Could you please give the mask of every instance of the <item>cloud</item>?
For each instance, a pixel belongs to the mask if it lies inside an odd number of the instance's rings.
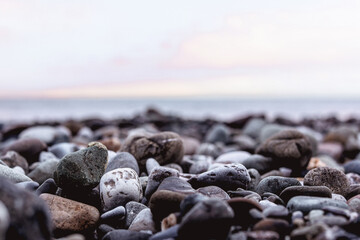
[[[355,9],[326,9],[321,11],[281,12],[276,15],[269,14],[251,13],[227,17],[222,28],[211,32],[197,33],[182,42],[177,53],[167,62],[167,66],[179,68],[197,68],[201,67],[214,68],[259,67],[317,65],[347,63],[355,59],[359,59],[360,49],[360,18]]]

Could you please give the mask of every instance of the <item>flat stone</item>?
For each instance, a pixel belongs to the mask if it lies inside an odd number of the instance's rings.
[[[52,221],[56,229],[66,231],[76,232],[81,231],[95,227],[99,219],[100,215],[99,211],[95,207],[54,195],[45,193],[40,195],[40,196],[47,204],[50,210],[52,218]]]
[[[151,235],[152,234],[140,232],[127,230],[121,229],[117,230],[111,231],[105,235],[102,239],[103,240],[117,240],[121,239],[132,240],[148,240]]]
[[[288,187],[293,186],[301,186],[301,184],[297,179],[277,176],[270,176],[261,180],[258,185],[256,189],[256,192],[260,195],[264,194],[265,192],[269,192],[273,193],[279,196],[281,192]]]
[[[244,160],[250,157],[251,155],[251,154],[245,151],[235,151],[231,152],[225,153],[219,156],[219,157],[214,161],[218,163],[231,164],[238,164],[238,163],[242,164]]]
[[[55,179],[49,178],[40,185],[36,190],[36,194],[39,195],[43,193],[55,194],[57,190],[57,186],[54,180]]]
[[[322,197],[331,198],[332,196],[331,190],[328,187],[324,186],[292,186],[285,188],[279,195],[282,200],[286,203],[293,197],[298,196],[309,196]]]
[[[242,164],[227,164],[200,174],[191,178],[189,182],[195,189],[198,188],[212,185],[217,186],[221,188],[226,191],[229,190],[234,190],[238,188],[246,188],[249,183],[251,179],[247,170]]]
[[[231,198],[230,197],[224,190],[219,187],[215,186],[205,186],[207,187],[198,188],[196,191],[196,192],[201,194],[210,198],[214,198],[223,200],[227,200]]]
[[[110,160],[106,168],[105,172],[108,172],[118,168],[130,168],[134,170],[138,175],[140,174],[139,167],[136,159],[130,153],[124,152],[119,152],[121,153],[116,153],[116,155],[112,158]]]
[[[157,189],[158,190],[166,190],[180,193],[187,194],[191,194],[195,193],[195,191],[190,184],[186,181],[178,177],[168,177],[163,180]]]
[[[127,168],[119,168],[106,173],[102,177],[100,183],[100,197],[102,205],[103,210],[107,211],[114,208],[118,206],[125,206],[126,203],[132,201],[139,201],[142,197],[142,190],[139,178],[137,174],[133,169]]]
[[[287,204],[287,208],[292,212],[297,211],[302,211],[303,213],[307,213],[311,211],[312,210],[318,209],[322,209],[326,206],[332,206],[347,209],[349,208],[347,204],[341,201],[337,201],[332,199],[320,197],[304,196],[297,196],[292,198],[291,198]]]
[[[256,231],[273,231],[278,233],[283,236],[288,234],[290,230],[290,224],[285,220],[281,219],[277,219],[265,218],[254,225],[253,230]]]

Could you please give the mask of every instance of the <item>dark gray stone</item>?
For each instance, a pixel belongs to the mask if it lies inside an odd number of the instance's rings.
[[[119,152],[121,153],[117,153],[112,159],[111,158],[106,168],[105,172],[108,172],[118,168],[129,168],[133,169],[139,176],[140,173],[138,164],[134,156],[127,152]]]
[[[277,176],[270,176],[261,180],[258,185],[256,189],[256,192],[261,195],[265,193],[266,192],[270,192],[275,194],[278,195],[286,188],[292,186],[301,186],[301,184],[297,179]]]
[[[83,149],[73,153],[68,154],[60,161],[54,174],[54,179],[58,186],[64,190],[68,191],[89,190],[95,187],[99,184],[101,178],[105,171],[105,167],[107,163],[108,152],[106,148],[103,144],[97,142],[93,142],[88,145],[88,148]]]
[[[246,168],[241,164],[227,164],[208,171],[200,174],[189,179],[189,183],[196,189],[197,188],[213,185],[221,188],[226,191],[229,190],[235,190],[240,187],[241,188],[247,188],[247,187],[251,180],[250,176]]]
[[[292,198],[291,198],[287,204],[287,208],[292,212],[297,211],[302,211],[303,213],[307,213],[311,211],[312,210],[318,209],[322,209],[326,206],[332,206],[347,209],[349,208],[347,204],[343,202],[334,200],[332,199],[319,197],[305,196],[297,196]]]

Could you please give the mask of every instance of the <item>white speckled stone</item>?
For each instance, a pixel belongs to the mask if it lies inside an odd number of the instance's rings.
[[[106,173],[103,175],[100,181],[100,194],[103,210],[107,211],[114,208],[118,206],[125,206],[126,203],[130,201],[135,201],[139,202],[142,197],[142,191],[141,184],[139,178],[137,174],[133,169],[127,168],[119,168]]]

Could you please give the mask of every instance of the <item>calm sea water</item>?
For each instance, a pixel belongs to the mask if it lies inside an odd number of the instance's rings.
[[[296,119],[306,116],[317,117],[336,115],[341,118],[346,118],[350,116],[360,116],[360,99],[353,100],[317,99],[264,99],[212,98],[204,99],[45,99],[28,99],[24,100],[18,99],[0,100],[0,121],[17,121],[66,119],[71,118],[76,119],[80,119],[88,117],[102,117],[107,119],[119,117],[129,117],[135,114],[143,112],[148,107],[155,107],[161,111],[170,114],[183,116],[189,118],[213,117],[219,119],[225,120],[251,113],[264,113],[271,117],[279,115],[284,115]]]

